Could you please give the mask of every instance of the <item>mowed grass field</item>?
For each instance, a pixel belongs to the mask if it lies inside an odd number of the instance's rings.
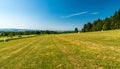
[[[0,69],[120,69],[120,30],[113,30],[115,31],[96,32],[87,33],[73,34],[68,34],[44,35],[35,36],[35,37],[21,39],[13,40],[6,42],[0,42]]]

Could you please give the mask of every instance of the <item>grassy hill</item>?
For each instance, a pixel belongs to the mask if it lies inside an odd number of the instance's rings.
[[[113,31],[94,32],[83,33],[77,34],[66,34],[48,35],[42,35],[29,38],[22,39],[16,40],[12,40],[8,42],[4,43],[5,42],[0,42],[0,69],[119,69],[120,67],[120,30],[115,30]]]

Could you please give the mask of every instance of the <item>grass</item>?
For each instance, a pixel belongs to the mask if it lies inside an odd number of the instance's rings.
[[[36,35],[21,35],[21,37],[18,37],[18,35],[14,36],[12,38],[9,36],[4,36],[0,37],[0,42],[4,42],[4,39],[7,39],[7,41],[12,40],[24,38],[27,38],[35,36]]]
[[[27,38],[16,40],[12,40],[5,43],[4,42],[0,42],[0,69],[119,69],[120,67],[120,30],[116,30],[112,31],[96,32],[83,33],[77,34],[70,34],[44,35],[37,36],[29,38]]]

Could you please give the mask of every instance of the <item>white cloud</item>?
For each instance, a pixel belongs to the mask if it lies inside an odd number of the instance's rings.
[[[62,16],[62,18],[70,18],[71,17],[80,15],[88,13],[89,12],[84,11],[86,12],[74,13],[76,14],[71,14],[67,16]]]
[[[99,12],[91,12],[93,13],[89,13],[92,14],[99,14]]]
[[[84,12],[83,12],[71,14],[67,16],[62,16],[62,18],[70,18],[74,16],[78,16],[84,14],[88,14],[86,13],[90,14],[94,14],[93,15],[99,14],[99,12],[93,12],[89,13],[86,11]]]

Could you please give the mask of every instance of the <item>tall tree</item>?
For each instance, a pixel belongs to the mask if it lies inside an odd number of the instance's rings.
[[[78,28],[76,27],[74,31],[76,33],[78,33]]]

